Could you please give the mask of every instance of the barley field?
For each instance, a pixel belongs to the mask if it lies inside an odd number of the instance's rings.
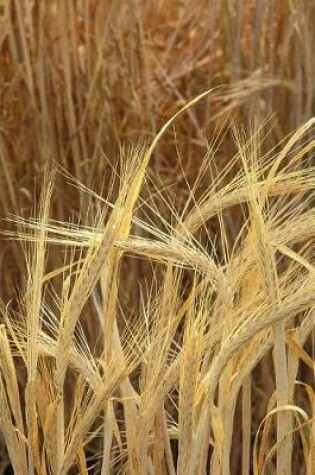
[[[0,0],[0,475],[274,475],[313,475],[315,471],[315,192],[315,0]]]

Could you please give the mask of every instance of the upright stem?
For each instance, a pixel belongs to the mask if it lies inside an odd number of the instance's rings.
[[[285,330],[283,322],[278,322],[274,328],[274,358],[277,393],[277,407],[279,408],[288,404],[288,376],[284,332]],[[287,456],[290,452],[290,438],[288,434],[290,431],[290,414],[286,411],[278,411],[277,416],[277,473],[285,475],[291,475],[291,458]]]

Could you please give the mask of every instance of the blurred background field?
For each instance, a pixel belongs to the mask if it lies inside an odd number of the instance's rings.
[[[98,207],[82,187],[70,186],[71,176],[114,204],[120,194],[122,177],[132,177],[131,151],[136,148],[140,157],[169,119],[198,95],[211,89],[210,93],[179,115],[161,137],[149,160],[140,206],[133,211],[133,236],[149,240],[151,230],[140,223],[147,222],[166,234],[178,217],[187,216],[207,193],[214,183],[223,187],[241,172],[242,165],[234,158],[243,146],[248,157],[257,152],[258,174],[272,167],[271,149],[276,156],[295,131],[315,115],[315,2],[311,0],[44,0],[0,0],[0,213],[2,230],[15,232],[16,226],[10,216],[36,216],[40,210],[39,201],[47,163],[56,162],[63,171],[56,178],[56,191],[52,196],[50,217],[61,223],[70,221],[94,228]],[[272,360],[273,343],[269,342],[251,370],[250,376],[236,392],[235,408],[230,412],[225,398],[233,368],[229,367],[223,377],[217,403],[222,420],[230,415],[230,444],[222,439],[220,447],[229,452],[230,463],[222,462],[220,450],[214,454],[214,462],[207,461],[207,474],[253,473],[253,448],[255,435],[266,414],[275,407],[275,378]],[[148,250],[136,259],[126,251],[120,261],[118,326],[121,339],[126,337],[125,319],[138,313],[161,293],[165,296],[165,275],[159,264],[177,256],[155,257]],[[314,356],[314,326],[310,325],[301,347],[292,336],[290,344],[282,342],[289,360],[289,347],[301,359],[298,376],[300,383],[294,403],[309,415],[308,434],[289,442],[290,473],[311,475],[315,469],[314,398],[313,374]],[[132,452],[109,448],[111,464],[106,470],[98,453],[104,453],[99,435],[87,437],[85,449],[81,448],[74,473],[111,473],[172,473],[172,464],[148,448],[146,470],[129,461]],[[195,238],[211,255],[213,245],[216,265],[225,269],[249,213],[235,202],[226,212],[220,211],[196,232]],[[3,237],[0,242],[0,289],[2,302],[12,302],[14,311],[22,312],[16,296],[25,286],[26,267],[20,242]],[[177,399],[182,372],[178,370],[165,397],[165,410],[169,415],[169,442],[176,472],[186,474],[177,433],[173,426],[182,428]],[[277,423],[264,432],[259,468],[271,450],[264,473],[276,473],[276,435]],[[311,124],[297,138],[290,157],[302,150],[312,179],[314,128]],[[298,213],[312,208],[312,184],[297,199],[270,204],[285,209],[293,220]],[[82,327],[91,351],[102,355],[103,347],[96,344],[100,329],[86,310],[82,317]],[[191,273],[184,269],[174,285],[183,303],[197,283]],[[169,344],[169,357],[185,348],[184,315]],[[56,245],[47,256],[47,273],[65,265],[65,257]],[[120,403],[114,408],[116,429],[128,443],[128,429],[122,428],[123,410]],[[295,250],[311,263],[314,235],[306,232],[306,246]],[[283,341],[304,320],[297,309],[297,319],[282,331]],[[134,388],[140,394],[138,377],[142,370],[136,364],[129,376]],[[47,462],[41,473],[63,473],[61,468]],[[17,370],[21,395],[26,382],[25,368]],[[198,345],[198,339],[190,328],[190,344]],[[252,411],[249,420],[242,413],[242,406]],[[9,459],[3,446],[3,468]],[[166,441],[156,452],[167,453]],[[57,279],[55,285],[58,293],[64,283]],[[55,310],[54,295],[46,298]],[[65,406],[72,404],[65,389]],[[255,137],[254,143],[245,144],[248,137]],[[210,156],[214,166],[204,166]],[[43,450],[46,458],[55,451]],[[155,428],[146,437],[156,437]],[[281,260],[279,270],[288,269]],[[292,175],[302,173],[299,165]],[[22,366],[18,354],[16,366]],[[288,397],[287,406],[294,404]]]

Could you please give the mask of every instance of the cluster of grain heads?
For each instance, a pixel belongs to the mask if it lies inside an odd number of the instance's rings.
[[[315,174],[311,159],[314,143],[308,139],[313,134],[314,120],[307,122],[288,141],[269,153],[262,153],[264,139],[257,126],[249,138],[234,129],[237,152],[226,168],[215,175],[215,153],[206,156],[203,172],[212,177],[205,192],[197,198],[196,188],[189,188],[186,206],[178,210],[162,191],[146,198],[142,197],[146,179],[146,168],[155,145],[173,119],[160,131],[150,148],[136,147],[125,159],[115,200],[106,199],[76,182],[76,186],[89,197],[94,222],[86,221],[83,212],[76,224],[50,220],[49,213],[55,172],[47,171],[38,216],[32,219],[14,218],[19,226],[18,238],[26,242],[27,277],[19,301],[1,305],[0,404],[0,425],[15,474],[65,475],[69,473],[134,474],[226,475],[241,472],[292,474],[299,463],[311,475],[315,469],[313,360],[309,352],[314,326],[315,281],[314,256],[315,219],[313,206]],[[131,283],[123,271],[126,257],[149,263],[153,267],[144,280]],[[123,295],[136,290],[140,293],[138,308],[125,308]],[[210,232],[211,220],[217,220],[217,235],[213,238]],[[162,201],[168,208],[168,218],[160,213],[158,205]],[[258,381],[267,368],[270,381]],[[56,265],[56,252],[62,256],[62,265]],[[253,409],[260,402],[262,406],[255,415]]]

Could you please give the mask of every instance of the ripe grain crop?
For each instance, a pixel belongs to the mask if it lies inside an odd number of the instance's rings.
[[[314,309],[315,283],[314,250],[315,223],[314,212],[314,42],[315,3],[311,1],[171,1],[7,1],[0,2],[0,210],[2,218],[0,252],[0,473],[21,475],[112,474],[150,475],[311,474],[315,473],[314,385]]]

